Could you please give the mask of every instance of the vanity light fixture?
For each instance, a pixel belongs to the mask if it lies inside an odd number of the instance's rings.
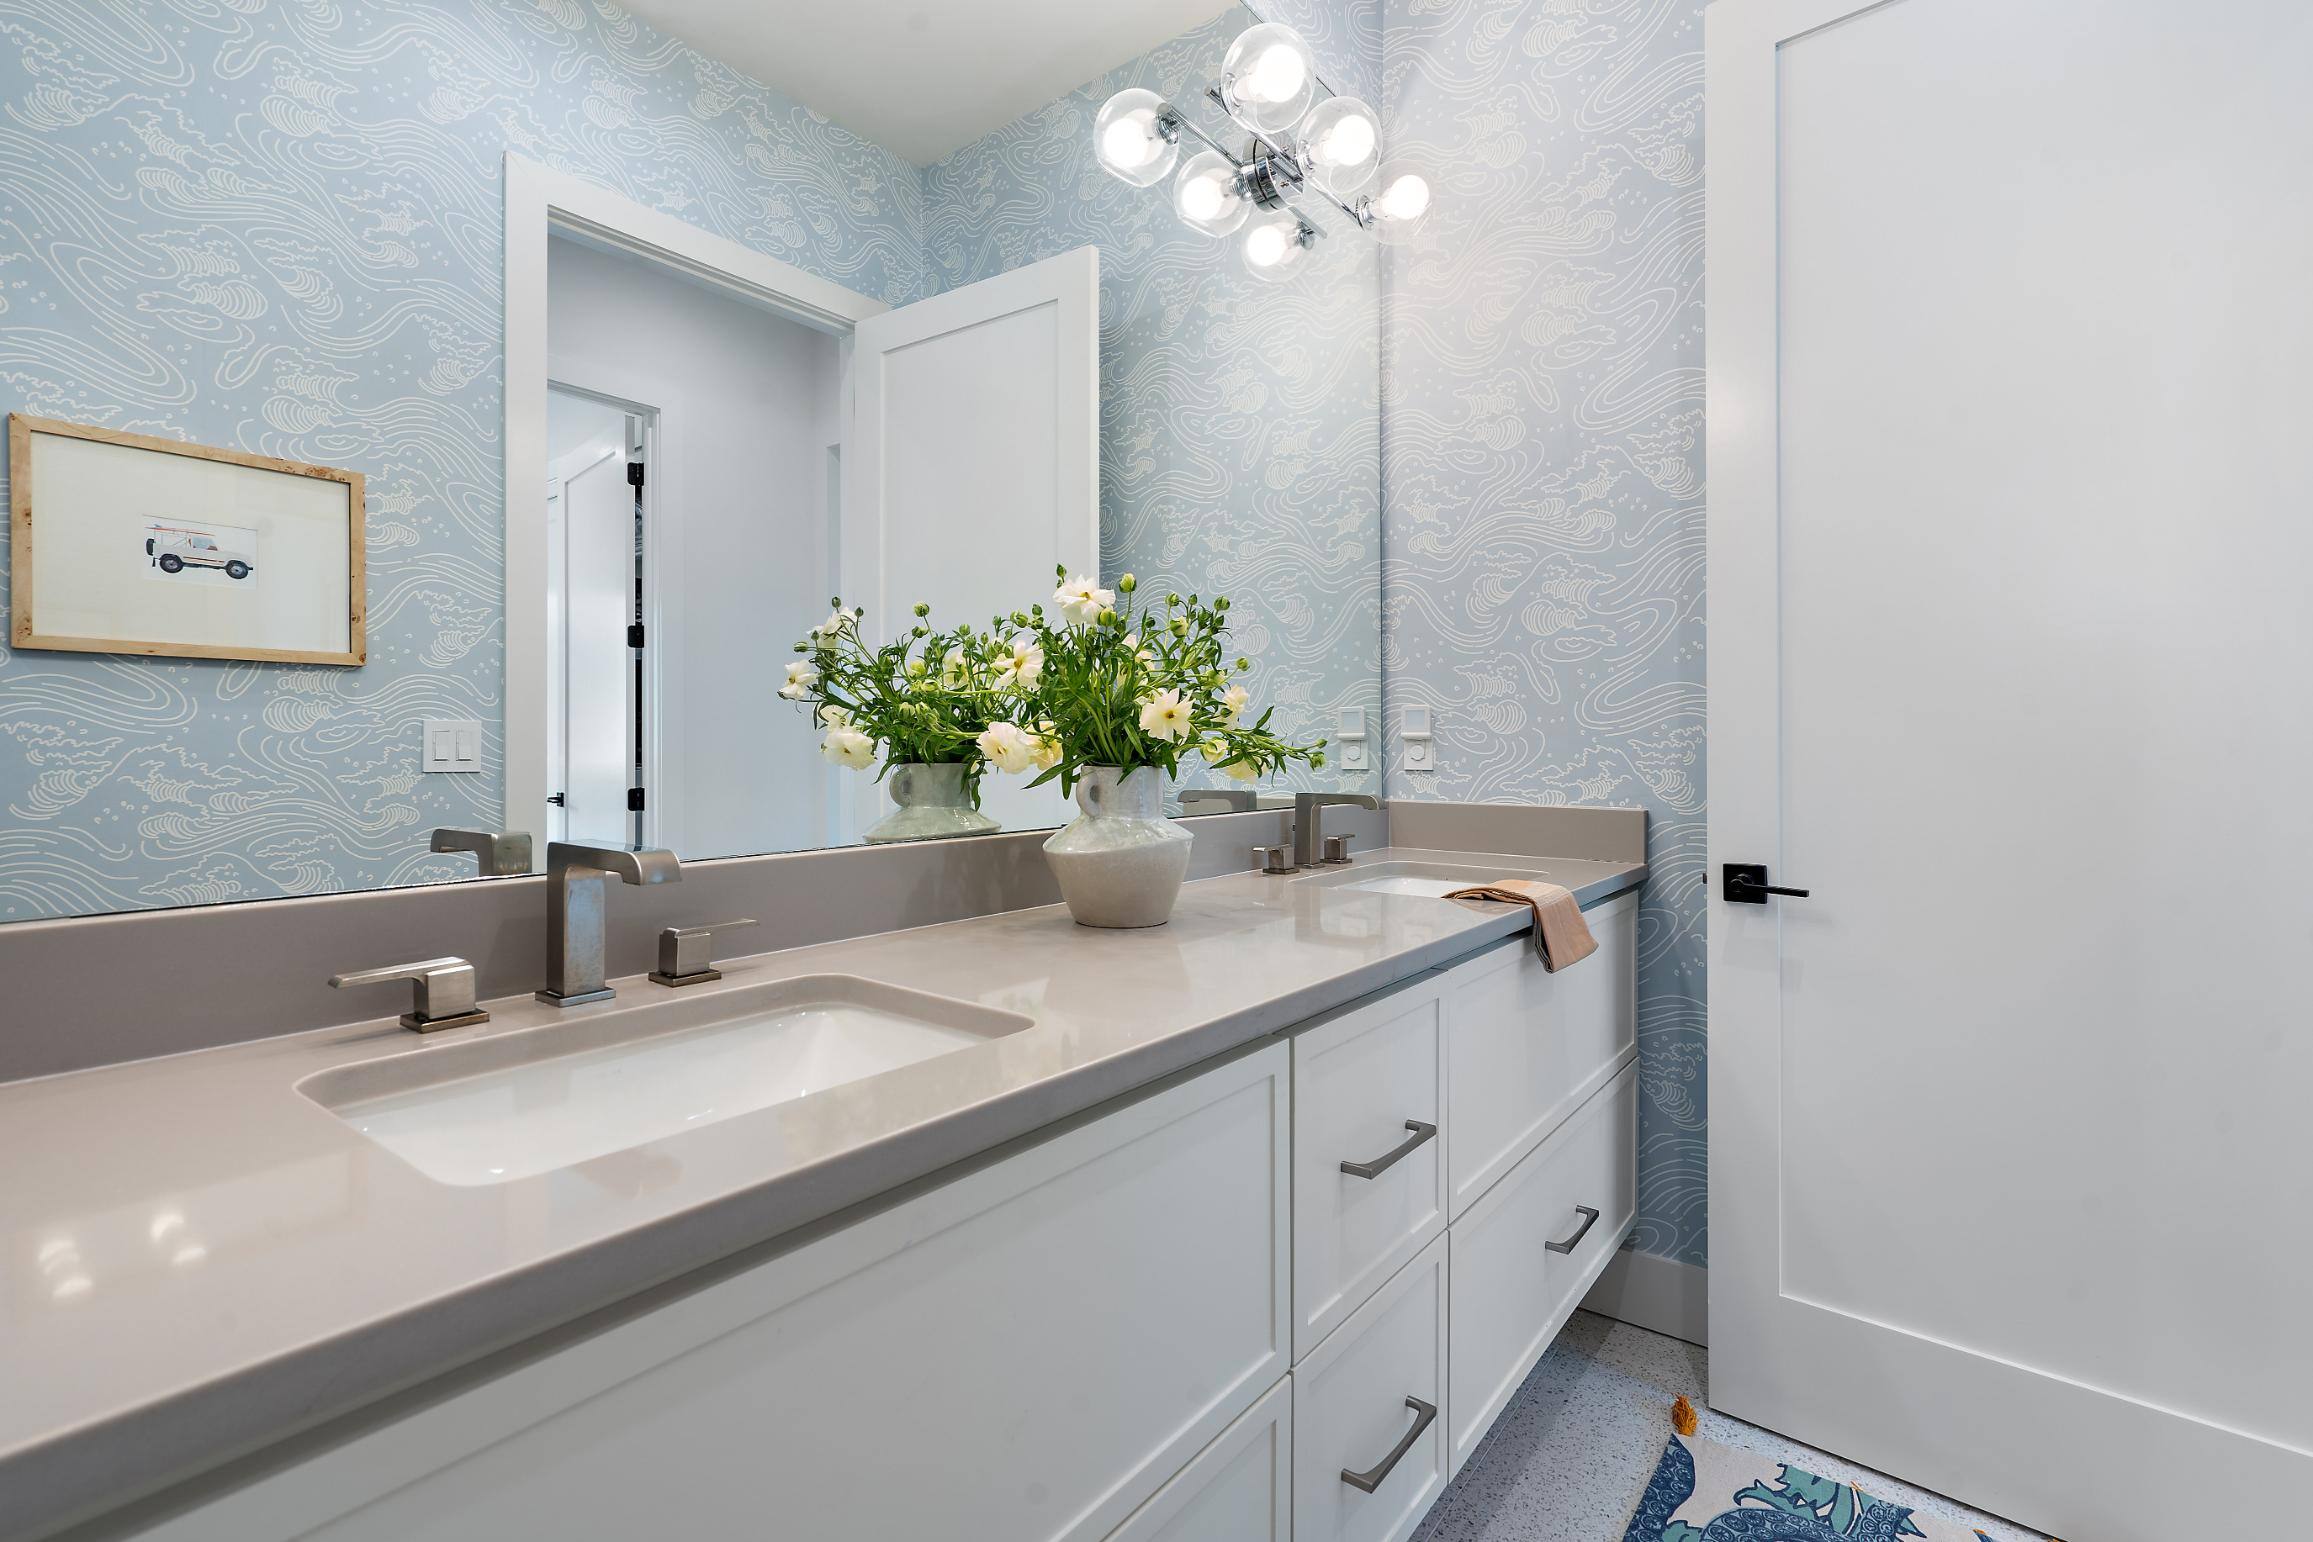
[[[1154,91],[1137,87],[1118,92],[1103,105],[1094,124],[1094,153],[1103,168],[1134,187],[1151,187],[1179,165],[1173,193],[1174,211],[1192,229],[1220,238],[1243,232],[1241,253],[1250,272],[1269,281],[1286,277],[1324,232],[1295,200],[1321,198],[1384,244],[1403,244],[1418,228],[1432,203],[1429,182],[1403,160],[1385,165],[1379,116],[1363,101],[1337,93],[1322,79],[1305,39],[1284,24],[1263,21],[1236,37],[1223,60],[1221,81],[1202,94],[1251,136],[1240,151],[1221,143]],[[1184,136],[1204,146],[1181,161]]]

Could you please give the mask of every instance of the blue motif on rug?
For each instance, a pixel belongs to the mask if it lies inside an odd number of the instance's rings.
[[[1671,1437],[1625,1534],[1624,1542],[1889,1542],[1926,1536],[1914,1523],[1912,1509],[1871,1499],[1849,1484],[1825,1479],[1778,1462],[1776,1478],[1748,1483],[1727,1495],[1724,1508],[1712,1513],[1712,1503],[1696,1505],[1697,1473],[1694,1456],[1682,1439]]]

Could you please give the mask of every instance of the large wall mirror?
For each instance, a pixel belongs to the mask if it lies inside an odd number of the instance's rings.
[[[1310,788],[1379,792],[1379,237],[1355,190],[1260,181],[1266,144],[1217,93],[1227,79],[1306,104],[1269,137],[1311,161],[1311,124],[1354,153],[1360,127],[1324,104],[1380,96],[1374,0],[1216,6],[1207,0],[737,7],[683,0],[608,6],[417,0],[390,16],[265,4],[231,12],[163,0],[135,38],[94,8],[58,6],[0,77],[14,119],[38,112],[43,175],[19,180],[0,252],[12,412],[360,478],[367,650],[353,666],[18,647],[0,657],[0,916],[15,920],[440,882],[532,868],[555,838],[666,847],[692,860],[951,834],[937,819],[894,822],[895,792],[938,806],[937,786],[839,764],[811,710],[781,695],[794,649],[841,598],[871,646],[915,624],[979,626],[1051,598],[1058,566],[1099,586],[1224,597],[1251,699],[1290,738],[1331,740],[1325,764],[1248,785],[1187,759],[1172,804],[1187,816]],[[204,584],[188,605],[207,617],[303,577],[261,554],[288,548],[255,521],[154,487],[81,499],[180,546],[260,553],[236,579],[129,553],[125,585]],[[971,829],[1053,827],[1069,814],[1056,788],[989,771]],[[1289,22],[1309,52],[1247,63],[1241,38]],[[37,470],[10,464],[18,504],[41,505]]]

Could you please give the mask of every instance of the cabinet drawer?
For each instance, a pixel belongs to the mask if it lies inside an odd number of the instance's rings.
[[[1635,1215],[1636,1066],[1622,1072],[1453,1224],[1450,1233],[1452,1338],[1449,1362],[1451,1469],[1464,1463],[1627,1235]]]
[[[139,1534],[160,1542],[494,1542],[505,1537],[610,1542],[655,1536],[840,1538],[852,1542],[960,1538],[1076,1542],[1107,1537],[1282,1380],[1289,1366],[1290,1319],[1285,1238],[1290,1063],[1285,1045],[1266,1045],[761,1262],[651,1305]]]
[[[1292,1387],[1282,1380],[1114,1532],[1109,1542],[1291,1542]]]
[[[1295,1358],[1305,1355],[1443,1228],[1445,1219],[1444,1069],[1440,979],[1432,976],[1345,1010],[1298,1033],[1292,1041],[1295,1112],[1293,1204]]]
[[[1400,1542],[1410,1535],[1446,1484],[1446,1447],[1448,1248],[1441,1236],[1385,1285],[1295,1371],[1294,1542]]]
[[[1546,971],[1526,935],[1445,972],[1449,1113],[1452,1131],[1450,1212],[1457,1217],[1623,1066],[1635,1058],[1635,944],[1637,896],[1634,892],[1584,913],[1599,944],[1597,953],[1557,975]]]

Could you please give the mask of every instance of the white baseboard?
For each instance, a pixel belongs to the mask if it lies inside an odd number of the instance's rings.
[[[1659,1255],[1623,1249],[1617,1253],[1582,1302],[1583,1309],[1699,1345],[1708,1343],[1707,1269]]]

